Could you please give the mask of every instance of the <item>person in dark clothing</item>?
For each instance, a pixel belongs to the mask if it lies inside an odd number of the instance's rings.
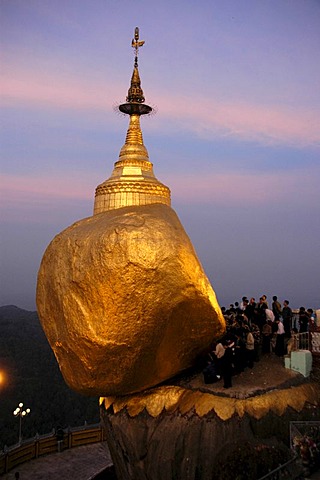
[[[309,317],[309,330],[314,330],[316,326],[315,315],[313,309],[309,308],[307,310],[307,314]]]
[[[234,359],[234,343],[233,341],[229,339],[225,339],[222,343],[225,349],[225,353],[224,354],[220,361],[220,365],[221,373],[224,383],[223,387],[226,388],[231,388],[232,386],[233,361]]]
[[[284,356],[285,352],[285,343],[284,345],[285,333],[284,328],[282,323],[278,318],[274,323],[278,326],[276,334],[275,354],[280,357]]]
[[[235,302],[234,306],[235,305],[236,314],[241,314],[242,312],[242,310],[239,305],[239,302]]]
[[[299,312],[299,333],[303,333],[308,331],[309,317],[304,307],[300,307]]]
[[[220,378],[221,377],[217,375],[217,369],[215,364],[213,363],[208,363],[208,365],[203,369],[204,383],[207,384],[211,384],[217,382]]]
[[[252,321],[255,322],[256,307],[256,303],[254,298],[252,297],[246,306],[243,312],[244,314],[248,319],[250,325]]]
[[[289,301],[284,299],[282,313],[283,324],[285,332],[285,337],[290,339],[291,335],[291,326],[293,314],[292,315],[292,310],[289,306]]]
[[[272,309],[274,315],[276,320],[279,319],[282,313],[280,301],[279,303],[277,296],[273,296]]]
[[[262,331],[262,353],[264,353],[269,354],[271,351],[271,344],[270,344],[273,333],[272,334],[272,329],[271,322],[267,321],[263,326]]]
[[[205,384],[209,384],[217,382],[220,378],[220,377],[217,366],[217,360],[214,353],[209,353],[207,357],[207,364],[203,370],[204,382]]]
[[[58,447],[58,452],[61,452],[63,447],[64,433],[64,431],[60,425],[56,428],[56,435]]]
[[[258,303],[256,308],[254,312],[254,321],[258,326],[260,330],[261,331],[264,324],[265,324],[266,320],[266,313],[265,311],[268,307],[265,301],[264,302],[264,297],[260,297],[259,303]]]
[[[237,374],[243,372],[246,366],[246,345],[245,341],[243,337],[242,329],[239,329],[239,330],[236,334],[235,348],[234,363],[234,370],[235,374]]]

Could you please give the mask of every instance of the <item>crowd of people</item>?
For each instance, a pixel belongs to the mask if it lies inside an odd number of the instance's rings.
[[[297,334],[306,332],[316,327],[316,318],[313,310],[300,307],[298,317],[296,321],[288,300],[284,300],[282,305],[274,295],[270,306],[266,295],[262,295],[257,303],[254,298],[242,297],[241,301],[230,305],[228,309],[221,307],[226,323],[226,333],[222,339],[214,345],[209,355],[207,364],[203,371],[205,383],[213,383],[223,378],[223,388],[232,388],[232,375],[242,373],[245,368],[253,368],[255,361],[259,360],[260,355],[273,354],[282,357],[297,347]]]

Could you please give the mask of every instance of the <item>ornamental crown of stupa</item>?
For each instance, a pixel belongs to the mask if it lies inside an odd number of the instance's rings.
[[[126,99],[126,103],[119,105],[119,111],[130,116],[129,126],[127,132],[125,143],[120,151],[119,158],[115,163],[111,177],[98,186],[95,191],[94,214],[98,214],[110,210],[130,206],[139,206],[159,203],[171,206],[170,193],[170,189],[156,179],[153,170],[153,164],[150,162],[148,152],[143,142],[143,138],[140,123],[140,116],[151,113],[153,108],[145,104],[145,98],[141,86],[141,82],[138,67],[138,58],[139,48],[143,46],[145,42],[139,39],[139,28],[136,26],[131,45],[134,49],[135,56],[133,73],[132,74],[130,87]]]

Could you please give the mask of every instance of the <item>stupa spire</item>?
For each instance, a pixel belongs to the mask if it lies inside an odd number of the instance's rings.
[[[152,107],[144,104],[145,98],[141,86],[141,82],[138,67],[138,56],[139,48],[144,45],[145,41],[139,40],[139,28],[135,27],[134,37],[131,44],[134,49],[135,53],[134,67],[131,79],[131,82],[126,99],[127,103],[119,105],[119,110],[123,113],[131,115],[134,114],[141,115],[148,114],[152,111]]]
[[[133,205],[137,206],[158,203],[170,205],[170,190],[156,179],[153,172],[153,165],[149,160],[148,152],[143,142],[143,138],[140,123],[140,116],[148,114],[152,111],[152,107],[146,105],[138,69],[138,56],[139,48],[143,46],[145,42],[139,39],[139,28],[136,26],[131,46],[134,48],[135,54],[134,67],[130,85],[126,99],[126,103],[119,105],[119,111],[130,116],[129,126],[127,132],[125,143],[120,151],[119,158],[115,163],[111,177],[96,188],[94,210],[94,214],[109,210]]]

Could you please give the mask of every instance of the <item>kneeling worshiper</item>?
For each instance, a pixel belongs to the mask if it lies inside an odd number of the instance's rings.
[[[209,355],[208,362],[207,366],[203,369],[204,382],[205,384],[209,384],[214,383],[220,380],[220,376],[218,372],[215,360],[212,357],[210,353]]]

